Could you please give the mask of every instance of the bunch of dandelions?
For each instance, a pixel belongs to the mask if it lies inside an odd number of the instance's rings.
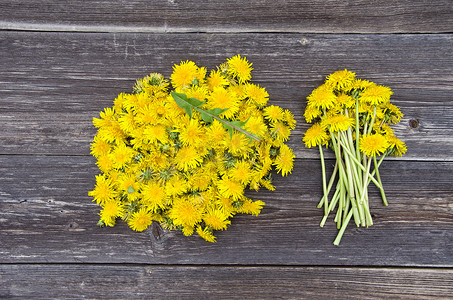
[[[307,98],[308,102],[304,115],[307,123],[314,123],[306,132],[303,138],[306,148],[318,146],[321,159],[323,188],[323,196],[317,208],[324,207],[324,216],[320,225],[324,226],[330,212],[337,208],[334,220],[337,224],[339,231],[333,244],[338,245],[351,218],[354,218],[356,226],[371,226],[373,222],[370,212],[370,203],[368,197],[368,186],[372,181],[380,191],[384,205],[388,205],[383,186],[380,178],[379,167],[386,156],[401,156],[407,151],[404,143],[396,137],[390,126],[399,122],[403,115],[397,107],[390,103],[391,89],[365,80],[357,79],[352,72],[345,70],[335,72],[327,77],[324,84],[315,89]],[[323,151],[323,145],[328,146],[334,150],[336,161],[333,173],[327,184]],[[335,191],[329,203],[329,193],[335,183]],[[371,164],[373,168],[371,173]]]
[[[114,226],[117,219],[122,218],[134,231],[143,231],[155,221],[161,223],[164,228],[181,230],[184,235],[189,236],[195,232],[208,242],[215,242],[214,230],[225,230],[231,222],[230,218],[239,213],[258,215],[265,203],[259,200],[253,201],[244,195],[246,188],[257,190],[261,187],[274,190],[270,173],[273,166],[283,177],[292,171],[294,157],[293,152],[285,143],[296,123],[291,112],[276,106],[266,106],[269,96],[265,89],[250,82],[252,68],[246,59],[238,55],[229,59],[207,75],[207,70],[191,61],[182,62],[174,67],[170,78],[173,90],[169,91],[169,82],[160,74],[152,74],[137,81],[132,94],[121,93],[115,100],[112,108],[106,108],[93,122],[98,131],[91,145],[91,154],[97,158],[97,165],[102,173],[96,177],[95,189],[88,193],[101,208],[99,226]]]

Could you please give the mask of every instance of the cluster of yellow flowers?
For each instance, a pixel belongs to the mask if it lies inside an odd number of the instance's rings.
[[[308,102],[304,115],[307,123],[315,122],[306,132],[303,138],[306,147],[318,146],[320,151],[323,181],[323,189],[324,195],[317,207],[324,207],[324,216],[320,226],[323,226],[329,214],[337,206],[335,221],[340,230],[333,244],[338,245],[349,221],[353,217],[357,226],[369,226],[373,224],[369,208],[368,193],[368,184],[372,181],[380,189],[384,205],[388,205],[379,172],[379,167],[385,157],[390,155],[401,156],[407,151],[405,144],[397,138],[390,126],[399,122],[403,115],[397,107],[389,102],[392,92],[390,88],[365,80],[358,79],[353,72],[342,70],[329,75],[323,84],[314,90],[307,98]],[[327,185],[325,167],[322,145],[330,146],[335,151],[336,161],[334,171]],[[329,204],[328,196],[338,173],[336,189]],[[375,169],[370,173],[372,162]],[[375,157],[380,156],[379,162]]]
[[[112,108],[106,108],[93,122],[98,131],[91,145],[91,153],[97,160],[97,165],[102,173],[96,177],[96,186],[89,193],[101,208],[99,226],[114,226],[118,217],[124,219],[133,230],[143,231],[155,221],[160,222],[166,229],[179,229],[188,237],[195,232],[207,241],[215,242],[214,230],[225,230],[230,223],[230,218],[238,213],[258,215],[264,204],[261,200],[253,201],[244,195],[246,187],[257,191],[261,186],[273,191],[270,173],[273,166],[284,176],[291,172],[295,155],[285,143],[296,124],[290,111],[273,105],[266,106],[269,96],[265,89],[251,82],[251,63],[238,55],[229,59],[207,75],[207,69],[189,60],[174,66],[170,79],[174,91],[169,91],[170,83],[160,74],[155,73],[137,81],[132,94],[121,93],[115,100]]]

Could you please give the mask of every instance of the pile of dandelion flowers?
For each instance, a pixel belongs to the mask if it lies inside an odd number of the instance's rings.
[[[154,73],[137,80],[132,94],[122,93],[115,99],[113,107],[104,109],[93,121],[98,130],[91,145],[91,151],[102,174],[97,175],[95,187],[89,194],[100,207],[99,226],[115,226],[117,219],[123,219],[133,231],[144,231],[154,222],[160,223],[165,229],[181,231],[186,237],[195,234],[210,242],[215,242],[214,231],[227,229],[236,214],[259,215],[265,203],[260,200],[251,200],[245,193],[247,189],[258,190],[262,188],[274,190],[270,173],[273,168],[284,177],[291,173],[295,156],[292,150],[285,144],[295,126],[295,121],[291,112],[275,105],[267,106],[269,95],[263,87],[251,83],[252,64],[238,54],[210,72],[191,61],[184,61],[174,66],[169,81],[162,74]]]
[[[389,125],[397,123],[403,115],[396,106],[390,103],[391,89],[365,80],[357,79],[355,73],[345,70],[328,75],[324,84],[314,90],[307,98],[307,105],[304,115],[307,123],[315,122],[305,133],[302,140],[307,148],[318,146],[321,160],[323,195],[318,205],[319,208],[324,207],[324,215],[320,225],[323,227],[330,213],[336,209],[335,220],[339,231],[333,244],[338,245],[349,222],[352,218],[357,226],[370,226],[374,223],[371,216],[367,188],[372,181],[380,190],[384,206],[388,205],[379,171],[379,166],[387,155],[402,156],[407,150],[405,144],[395,136]],[[323,144],[334,150],[336,162],[334,169],[329,181],[327,182],[323,150]],[[335,187],[335,191],[329,202],[329,192]],[[373,163],[374,169],[370,169]]]

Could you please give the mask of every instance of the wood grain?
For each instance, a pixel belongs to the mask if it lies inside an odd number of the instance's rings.
[[[102,299],[122,298],[133,299],[191,299],[195,298],[210,299],[339,299],[372,299],[395,298],[401,299],[430,298],[452,298],[453,294],[451,287],[453,283],[453,271],[448,269],[356,268],[312,267],[236,267],[136,265],[93,265],[87,264],[57,265],[0,265],[0,298],[72,298],[77,294],[77,298]]]
[[[246,55],[253,64],[254,82],[266,87],[270,95],[270,103],[290,109],[294,114],[298,123],[290,143],[299,158],[318,158],[316,151],[305,149],[300,141],[303,133],[309,127],[302,118],[306,103],[306,98],[314,88],[321,84],[324,77],[334,71],[346,68],[356,72],[358,77],[389,86],[394,90],[393,103],[399,106],[405,115],[401,123],[395,127],[396,134],[406,142],[409,150],[404,159],[451,161],[453,140],[451,95],[453,91],[451,70],[453,66],[453,37],[449,35],[333,35],[311,34],[133,34],[0,32],[0,67],[3,73],[0,83],[0,132],[0,154],[88,155],[90,142],[96,131],[90,122],[105,107],[111,106],[114,98],[121,92],[130,92],[135,80],[151,72],[161,72],[168,78],[173,64],[189,59],[211,69],[236,53]],[[410,126],[412,120],[416,120],[418,125],[415,129]],[[191,45],[190,49],[181,45]]]
[[[325,1],[321,0],[275,1],[250,1],[245,3],[241,1],[187,1],[171,0],[147,1],[141,0],[117,1],[76,1],[26,0],[7,0],[0,3],[0,28],[12,30],[118,32],[124,31],[131,32],[305,32],[328,33],[382,33],[451,32],[453,19],[453,6],[451,1],[445,0],[436,1],[435,4],[422,0],[386,1]]]
[[[381,175],[390,205],[386,208],[382,205],[377,190],[370,188],[371,210],[376,224],[369,228],[357,228],[349,226],[339,248],[332,245],[337,231],[331,218],[323,229],[318,226],[323,212],[315,207],[321,195],[319,160],[297,159],[293,174],[286,178],[275,175],[276,191],[249,192],[250,198],[263,200],[266,204],[261,216],[237,215],[232,220],[232,224],[227,231],[217,232],[218,243],[208,243],[197,237],[185,237],[179,232],[162,230],[157,224],[142,233],[133,232],[121,221],[113,228],[96,227],[98,208],[86,194],[94,185],[95,166],[92,158],[83,156],[62,157],[54,156],[2,156],[0,158],[0,241],[0,263],[119,263],[247,265],[315,265],[372,266],[430,266],[453,267],[453,251],[451,244],[453,237],[452,196],[453,162],[385,162],[381,167]]]

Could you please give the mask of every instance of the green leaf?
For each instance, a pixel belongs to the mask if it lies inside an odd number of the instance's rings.
[[[188,101],[187,97],[185,94],[181,93],[177,93],[173,91],[172,90],[171,94],[178,106],[184,109],[191,119],[192,117],[192,107]]]
[[[241,128],[247,123],[248,119],[244,122],[238,121],[228,121],[223,119],[218,116],[230,108],[223,109],[217,108],[206,110],[199,107],[205,103],[195,98],[187,98],[186,94],[173,92],[172,90],[171,95],[179,106],[184,109],[191,118],[192,116],[193,109],[199,112],[203,120],[207,123],[212,123],[214,119],[220,121],[224,127],[224,128],[228,130],[231,136],[233,135],[233,131],[236,130],[246,135],[251,139],[253,139],[259,142],[260,138],[253,134]]]
[[[132,186],[129,186],[127,190],[128,193],[130,194],[136,191],[135,190]]]

